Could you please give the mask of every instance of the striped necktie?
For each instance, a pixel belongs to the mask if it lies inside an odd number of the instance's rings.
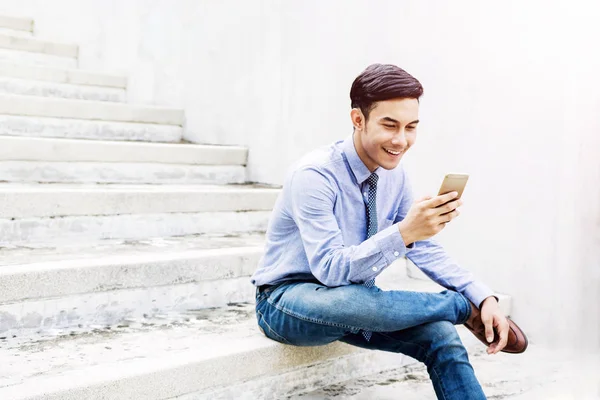
[[[367,179],[367,183],[369,184],[367,208],[367,238],[369,238],[375,234],[378,230],[377,216],[376,203],[376,194],[377,188],[378,174],[372,173]],[[362,333],[366,340],[369,341],[373,332],[363,330]],[[371,279],[363,284],[368,288],[374,287],[375,279]]]

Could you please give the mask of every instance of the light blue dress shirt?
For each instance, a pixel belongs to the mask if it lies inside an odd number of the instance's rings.
[[[371,173],[359,157],[351,135],[342,141],[338,141],[310,152],[293,165],[287,173],[282,190],[276,201],[267,229],[265,251],[251,280],[254,285],[275,284],[290,280],[318,280],[326,286],[333,287],[354,284],[362,284],[378,275],[397,259],[405,256],[434,281],[444,287],[461,293],[478,307],[485,298],[493,295],[493,291],[484,284],[475,280],[472,273],[461,267],[447,255],[441,245],[431,238],[416,242],[406,247],[396,224],[405,218],[414,200],[410,184],[402,163],[391,171],[378,167],[375,171],[379,177],[377,185],[377,201],[378,233],[367,239],[367,220],[366,216],[367,186],[366,180]]]

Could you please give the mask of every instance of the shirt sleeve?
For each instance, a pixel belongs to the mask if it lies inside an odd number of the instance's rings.
[[[436,240],[431,238],[424,240],[415,242],[407,250],[406,257],[412,261],[416,266],[435,282],[448,289],[456,291],[462,294],[474,304],[479,309],[483,300],[490,296],[494,296],[498,301],[498,298],[490,288],[482,282],[476,280],[471,272],[463,268],[453,259],[447,254],[445,250]],[[404,170],[404,178],[403,191],[398,213],[394,222],[398,222],[404,219],[414,201],[411,184],[406,172]]]
[[[290,181],[291,211],[292,217],[298,227],[311,272],[318,280],[327,286],[333,287],[365,282],[375,277],[394,261],[406,253],[404,242],[398,228],[395,224],[370,237],[360,244],[346,247],[339,225],[334,213],[335,200],[338,194],[337,185],[330,178],[314,167],[305,167],[294,172]]]

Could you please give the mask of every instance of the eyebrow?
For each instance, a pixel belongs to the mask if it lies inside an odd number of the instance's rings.
[[[388,117],[384,117],[379,121],[384,121],[389,122],[398,123],[400,122],[392,118]],[[407,124],[408,125],[419,123],[419,120],[415,120]]]

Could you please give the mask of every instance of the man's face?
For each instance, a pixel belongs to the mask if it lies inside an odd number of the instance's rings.
[[[371,172],[379,166],[388,170],[395,168],[399,163],[402,157],[415,142],[418,120],[418,108],[419,104],[418,99],[402,98],[377,102],[374,108],[370,112],[368,121],[365,126],[363,119],[361,129],[357,129],[355,133],[355,145],[358,155]],[[353,109],[352,117],[356,127],[357,118],[361,118],[362,114],[359,109],[356,114]]]

